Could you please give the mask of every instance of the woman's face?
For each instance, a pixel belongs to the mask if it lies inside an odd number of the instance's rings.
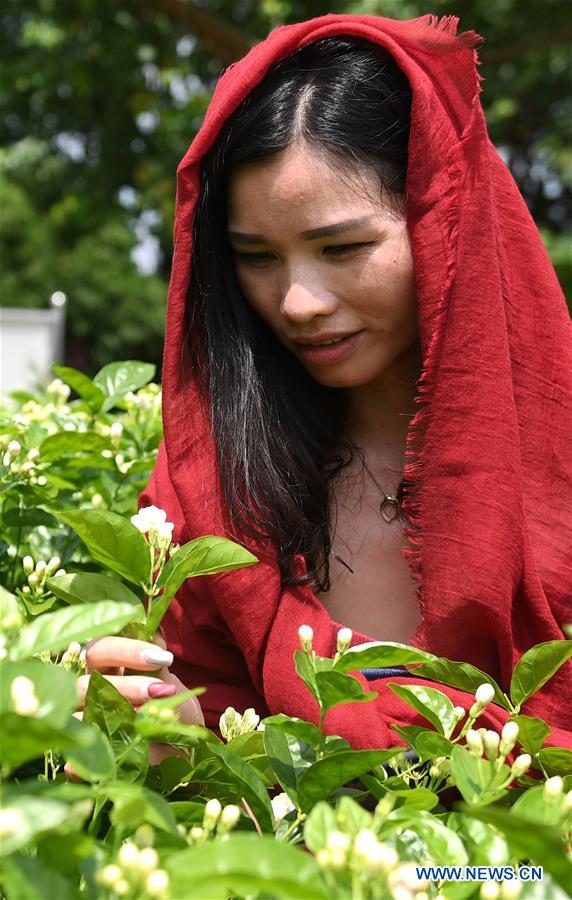
[[[270,159],[239,165],[231,175],[228,200],[229,239],[233,252],[238,283],[247,301],[316,380],[325,386],[351,388],[371,384],[403,366],[404,360],[417,352],[418,326],[413,261],[405,220],[396,220],[380,199],[379,179],[367,170],[362,175],[365,191],[341,178],[339,170],[312,154],[304,144],[293,145]],[[339,337],[343,341],[326,347],[315,346]]]

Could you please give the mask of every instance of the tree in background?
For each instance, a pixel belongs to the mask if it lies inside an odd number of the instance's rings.
[[[572,103],[569,78],[572,29],[565,0],[433,0],[430,8],[421,0],[362,0],[358,2],[307,0],[148,0],[8,0],[2,16],[4,64],[0,77],[0,157],[3,173],[2,245],[4,305],[44,307],[53,291],[62,290],[69,296],[67,362],[91,372],[113,359],[130,357],[160,363],[174,211],[176,167],[197,131],[221,71],[277,26],[332,12],[384,15],[406,19],[429,13],[460,16],[460,30],[474,29],[486,38],[479,51],[484,92],[482,98],[492,139],[507,162],[544,237],[564,289],[572,295],[572,249],[569,230],[572,219]]]

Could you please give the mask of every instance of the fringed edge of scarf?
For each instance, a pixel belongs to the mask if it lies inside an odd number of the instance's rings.
[[[435,14],[428,14],[425,20],[424,24],[437,30],[449,34],[454,37],[466,47],[470,49],[475,49],[483,42],[484,38],[473,30],[465,31],[457,34],[457,28],[460,20],[458,16],[452,15],[445,15],[440,17]]]

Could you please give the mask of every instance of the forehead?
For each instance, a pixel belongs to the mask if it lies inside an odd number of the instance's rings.
[[[294,214],[299,219],[311,214],[312,221],[307,227],[317,224],[314,220],[316,212],[341,212],[347,215],[349,205],[353,213],[361,210],[370,212],[375,209],[381,212],[379,178],[370,170],[340,163],[334,160],[326,159],[308,149],[306,145],[294,145],[272,157],[242,164],[232,172],[229,181],[228,204],[229,217],[238,225],[238,220],[251,220],[261,217],[266,219],[277,214]]]

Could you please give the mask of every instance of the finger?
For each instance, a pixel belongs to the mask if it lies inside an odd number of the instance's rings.
[[[133,706],[138,707],[145,703],[152,698],[165,697],[174,695],[177,689],[175,685],[169,684],[156,678],[148,678],[140,676],[112,676],[104,675],[103,677],[119,691]],[[83,709],[91,675],[79,676],[76,683],[79,707]]]
[[[70,762],[66,762],[64,766],[64,773],[68,779],[72,781],[77,782],[85,783],[85,781],[76,771],[73,766]]]
[[[87,646],[86,660],[91,670],[103,671],[108,668],[120,667],[144,671],[151,671],[170,666],[173,661],[173,653],[155,644],[143,641],[119,637],[108,636],[94,640]]]
[[[195,724],[204,725],[204,718],[198,697],[192,697],[177,706],[177,714],[183,723],[188,724]],[[186,692],[188,689],[173,673],[166,671],[164,674],[164,682],[175,687],[176,693]]]

